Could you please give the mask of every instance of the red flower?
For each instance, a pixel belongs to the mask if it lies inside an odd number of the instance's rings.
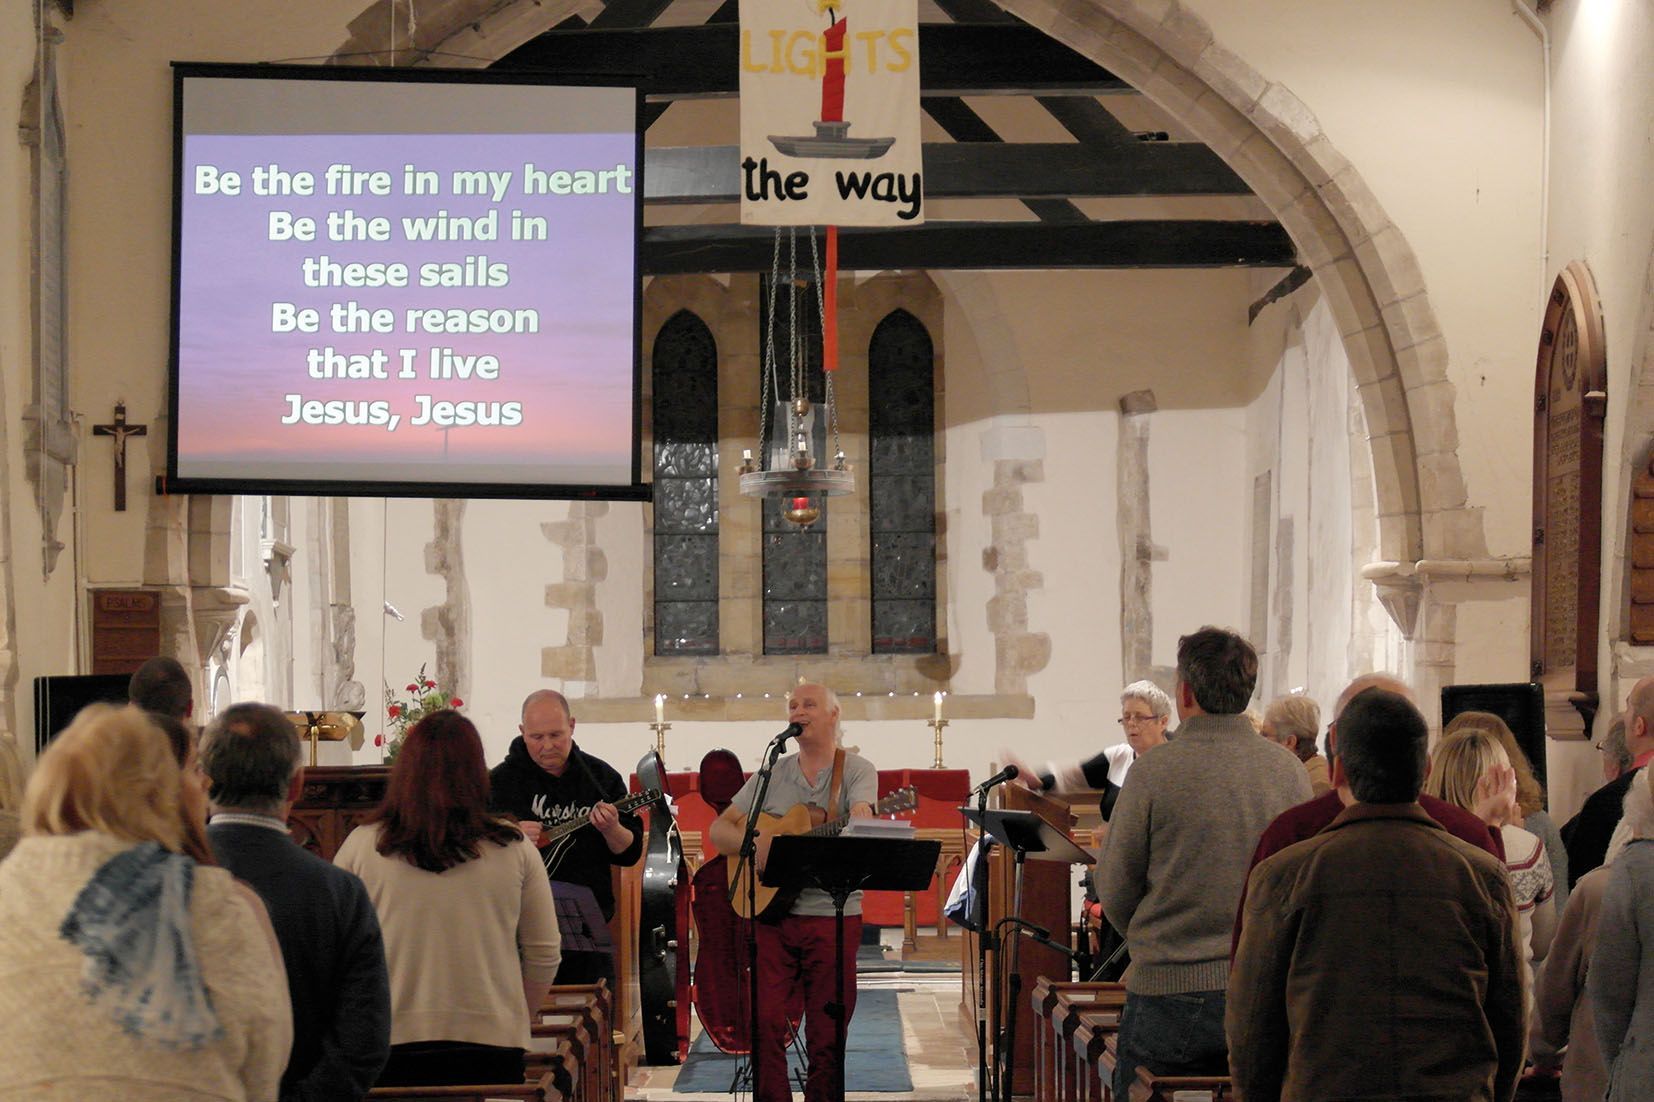
[[[432,680],[426,678],[423,682],[423,686],[427,688],[434,688],[437,684]]]
[[[419,686],[411,683],[406,686],[406,691],[413,692],[418,692]]]
[[[400,716],[402,712],[402,707],[398,704],[393,704],[388,707],[387,711],[390,718],[396,718]]]
[[[463,706],[464,701],[457,697],[453,697],[449,702],[450,707],[455,708]]]
[[[375,735],[374,744],[376,747],[385,745],[385,737],[383,733]]]

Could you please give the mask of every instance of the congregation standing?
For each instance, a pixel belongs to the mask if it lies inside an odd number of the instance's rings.
[[[1021,770],[1030,788],[1100,788],[1105,805],[1095,904],[1129,951],[1113,1096],[1127,1099],[1139,1066],[1157,1074],[1229,1074],[1240,1099],[1514,1098],[1520,1078],[1559,1071],[1565,1099],[1654,1100],[1654,677],[1638,682],[1604,746],[1604,786],[1559,830],[1509,728],[1484,712],[1458,718],[1430,754],[1425,722],[1406,684],[1382,674],[1356,679],[1338,698],[1320,755],[1313,701],[1282,697],[1249,721],[1258,655],[1239,634],[1206,627],[1179,640],[1175,693],[1136,682],[1121,695],[1125,743],[1073,765]],[[555,891],[587,892],[605,918],[613,914],[609,869],[638,859],[641,825],[614,805],[625,790],[616,770],[577,746],[569,701],[545,690],[524,700],[519,738],[491,774],[476,727],[455,711],[436,712],[411,727],[380,807],[347,838],[331,865],[294,844],[285,825],[304,778],[297,732],[281,712],[259,703],[230,706],[196,740],[183,667],[157,658],[132,678],[132,707],[90,706],[46,750],[24,788],[17,762],[0,751],[0,908],[0,1097],[306,1100],[362,1098],[371,1086],[519,1080],[531,1022],[553,982],[569,977],[554,911]],[[865,817],[877,792],[872,763],[841,748],[838,699],[823,685],[799,685],[787,702],[799,749],[780,763],[771,800],[757,808],[751,781],[710,831],[720,850],[737,849],[748,817],[801,801]],[[807,1099],[842,1098],[832,1053],[855,1006],[853,976],[841,1015],[830,1012],[824,912],[806,893],[779,922],[761,924],[759,973],[764,989],[802,1000],[812,1070]],[[759,1033],[759,1098],[790,1098],[775,1024]],[[585,823],[581,848],[545,852],[551,826]]]

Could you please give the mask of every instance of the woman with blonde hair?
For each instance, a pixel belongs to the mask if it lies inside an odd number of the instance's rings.
[[[1316,743],[1320,727],[1320,710],[1315,701],[1302,693],[1293,693],[1273,700],[1264,712],[1261,734],[1293,751],[1304,765],[1314,796],[1319,797],[1332,790],[1329,765],[1325,757],[1317,752]]]
[[[169,1100],[274,1100],[289,1052],[292,1026],[283,963],[263,905],[223,869],[200,865],[185,854],[188,819],[196,815],[165,735],[137,708],[94,705],[84,709],[43,754],[25,792],[22,811],[23,839],[0,868],[0,1022],[0,1094],[50,1100],[101,1096]]]
[[[1498,715],[1483,711],[1466,711],[1456,715],[1444,728],[1444,736],[1472,729],[1485,731],[1499,740],[1516,774],[1518,815],[1514,824],[1541,838],[1552,870],[1555,893],[1555,910],[1559,916],[1565,909],[1569,892],[1569,869],[1567,852],[1558,828],[1546,810],[1544,788],[1535,775],[1532,764],[1509,726]]]
[[[1541,839],[1514,823],[1519,815],[1514,795],[1494,810],[1490,824],[1499,828],[1506,852],[1505,859],[1517,908],[1519,936],[1531,1005],[1533,986],[1533,966],[1546,955],[1556,928],[1553,873]],[[1425,793],[1470,811],[1476,807],[1478,783],[1494,768],[1511,769],[1511,761],[1497,737],[1486,731],[1473,728],[1444,736],[1435,751],[1424,789]]]

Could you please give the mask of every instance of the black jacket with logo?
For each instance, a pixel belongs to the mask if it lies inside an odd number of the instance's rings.
[[[490,808],[519,820],[538,820],[548,828],[573,819],[585,820],[596,802],[614,802],[626,795],[626,785],[620,774],[605,762],[586,754],[575,744],[562,777],[552,776],[529,756],[524,739],[519,735],[511,744],[505,761],[490,772]],[[549,877],[590,887],[606,919],[612,918],[614,907],[610,865],[630,866],[641,857],[644,831],[637,816],[623,813],[620,821],[635,835],[632,844],[618,854],[611,853],[603,836],[590,826],[540,851]]]

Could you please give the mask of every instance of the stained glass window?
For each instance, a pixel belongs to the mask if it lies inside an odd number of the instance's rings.
[[[869,521],[871,532],[872,639],[874,653],[933,653],[936,649],[936,573],[933,344],[921,321],[905,310],[895,310],[877,326],[869,346]]]
[[[803,529],[784,518],[782,500],[767,497],[763,503],[763,614],[764,654],[822,654],[828,650],[827,603],[827,499],[819,496],[811,500],[821,508],[820,517]],[[773,339],[779,386],[773,380],[767,392],[772,408],[770,433],[774,434],[773,402],[788,395],[793,331],[796,322],[808,396],[814,404],[813,451],[819,462],[831,457],[825,423],[820,317],[815,281],[782,281],[775,297],[776,324]],[[760,349],[768,345],[769,287],[766,279],[760,301]]]
[[[681,310],[663,325],[654,343],[652,371],[655,654],[660,655],[715,655],[719,649],[718,613],[717,350],[711,331],[696,315]]]

